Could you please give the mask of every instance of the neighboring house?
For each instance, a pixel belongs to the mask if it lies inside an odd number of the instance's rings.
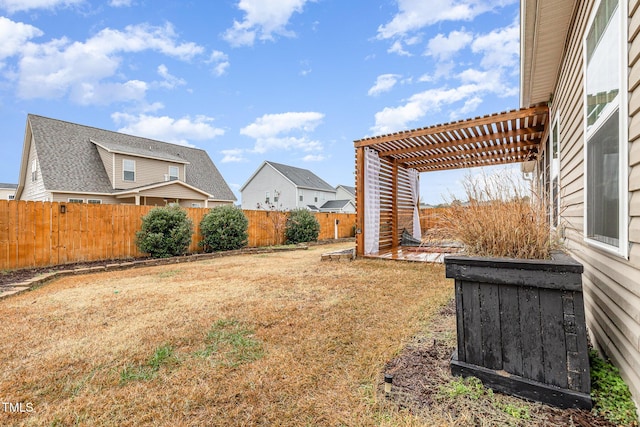
[[[167,143],[29,114],[27,119],[19,181],[16,192],[16,200],[31,200],[104,204],[163,205],[176,203],[183,207],[211,207],[221,204],[231,204],[237,199],[207,154],[204,150]]]
[[[619,368],[636,401],[640,402],[640,9],[640,0],[592,0],[578,1],[556,0],[521,0],[521,107],[527,107],[542,103],[549,104],[548,132],[535,169],[537,189],[546,192],[549,201],[551,222],[565,238],[565,243],[572,256],[584,265],[583,284],[588,327],[594,344],[605,352]]]
[[[14,200],[17,187],[17,184],[0,183],[0,200]]]
[[[336,186],[336,200],[351,200],[355,207],[356,190],[355,187],[351,186],[341,185]]]
[[[356,211],[354,201],[346,199],[348,200],[332,200],[328,201],[319,208],[319,212],[342,213],[355,213]]]
[[[267,210],[271,209],[282,210],[289,210],[301,208],[306,208],[317,212],[328,201],[336,199],[336,189],[309,170],[268,161],[264,161],[240,189],[243,209],[252,210]]]

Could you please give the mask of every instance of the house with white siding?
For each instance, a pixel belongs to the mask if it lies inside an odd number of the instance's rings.
[[[30,114],[27,118],[19,180],[15,193],[15,200],[53,201],[74,203],[151,205],[162,206],[169,204],[177,204],[183,207],[212,207],[222,204],[233,204],[236,198],[207,153],[203,150],[124,134]]]
[[[535,164],[531,165],[538,191],[546,193],[549,203],[549,219],[563,237],[570,254],[584,265],[583,284],[587,323],[593,343],[618,366],[636,401],[640,402],[640,14],[640,0],[592,0],[578,1],[556,0],[521,0],[521,108],[546,103],[549,108],[548,125]]]
[[[17,184],[4,183],[0,183],[0,200],[14,200],[17,187]]]
[[[304,208],[314,211],[319,211],[322,206],[329,201],[336,200],[336,189],[308,169],[299,168],[270,161],[264,161],[240,189],[242,202],[242,209],[253,210],[290,210]]]

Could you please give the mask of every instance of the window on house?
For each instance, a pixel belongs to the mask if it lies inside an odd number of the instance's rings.
[[[549,161],[550,188],[549,197],[549,207],[550,211],[549,218],[553,227],[557,227],[559,224],[559,218],[560,202],[559,198],[560,186],[559,178],[560,168],[560,150],[559,117],[556,117],[551,130],[548,143]]]
[[[169,170],[168,177],[169,181],[178,180],[179,178],[179,167],[175,166],[169,166]]]
[[[314,194],[314,202],[318,202],[318,194],[316,191]]]
[[[8,198],[8,200],[15,200],[15,195],[9,195]]]
[[[303,202],[304,200],[304,196],[302,191],[300,191],[299,194],[299,201]]]
[[[100,199],[87,199],[87,203],[90,204],[102,204],[102,200]]]
[[[68,201],[70,203],[84,203],[84,199],[73,198],[69,198]]]
[[[625,102],[627,66],[626,19],[625,3],[617,0],[601,0],[597,5],[585,39],[585,111],[586,123],[585,154],[586,194],[585,221],[585,236],[588,242],[626,257],[627,253],[627,223],[626,219],[627,193],[627,116]]]
[[[265,192],[265,203],[269,204],[270,202],[270,192],[266,191],[268,192]]]
[[[194,208],[199,208],[201,207],[201,203],[191,203],[191,207]]]
[[[274,190],[274,203],[277,203],[279,200],[279,192],[276,190]]]
[[[36,182],[38,178],[37,169],[37,160],[35,159],[32,160],[31,169],[31,180],[32,182]]]
[[[123,159],[123,180],[126,181],[135,181],[135,160],[127,159]]]

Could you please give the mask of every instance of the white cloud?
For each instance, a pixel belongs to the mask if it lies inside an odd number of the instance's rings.
[[[302,161],[307,162],[319,162],[324,160],[327,158],[323,155],[315,155],[309,154],[302,158]]]
[[[33,38],[39,37],[44,34],[41,30],[33,26],[19,22],[15,22],[5,17],[0,16],[0,40],[3,40],[0,44],[0,60],[20,54],[27,41]]]
[[[22,45],[16,76],[18,96],[25,99],[42,98],[59,98],[70,94],[72,100],[85,104],[94,103],[103,104],[120,100],[126,101],[142,98],[148,87],[146,83],[134,79],[122,81],[108,81],[113,78],[124,79],[120,71],[124,53],[136,53],[149,50],[182,60],[187,61],[204,52],[202,47],[190,42],[180,43],[171,25],[167,24],[161,28],[147,25],[128,26],[122,31],[107,28],[84,42],[73,42],[65,38],[52,40],[46,43],[39,44],[27,42]],[[179,79],[173,80],[173,84],[181,83]]]
[[[75,102],[81,105],[107,105],[113,102],[122,101],[141,101],[145,98],[148,87],[147,83],[137,80],[132,80],[122,83],[100,83],[96,84],[90,83],[81,83],[72,87],[70,93],[70,99]]]
[[[228,60],[228,55],[220,51],[214,50],[211,54],[209,60],[205,62],[209,64],[213,64],[213,68],[212,70],[215,75],[219,77],[225,74],[230,64]]]
[[[234,21],[233,26],[226,31],[222,37],[233,46],[250,46],[254,44],[256,38],[263,41],[268,40],[273,40],[275,35],[291,37],[295,34],[285,28],[294,12],[301,13],[306,3],[314,0],[240,0],[237,7],[245,13],[244,19],[240,22]]]
[[[186,85],[186,81],[180,78],[176,77],[169,73],[168,68],[163,64],[158,66],[157,70],[158,74],[164,79],[159,84],[160,86],[168,89],[172,89],[178,86]]]
[[[440,34],[430,40],[429,39],[426,55],[433,56],[439,60],[446,60],[451,58],[456,53],[470,44],[473,39],[473,35],[470,33],[462,31],[453,31],[447,36]]]
[[[53,9],[60,6],[62,7],[66,7],[82,3],[86,0],[0,0],[0,9],[3,9],[10,13],[25,11],[36,9]]]
[[[474,39],[471,34],[463,31],[452,32],[447,36],[439,35],[429,42],[429,54],[440,60],[435,63],[435,70],[432,74],[419,76],[418,82],[433,84],[440,79],[447,81],[446,85],[430,89],[413,95],[396,106],[385,108],[375,114],[375,124],[371,129],[375,134],[388,133],[409,128],[411,124],[426,117],[429,113],[438,112],[447,106],[450,120],[466,117],[477,110],[487,95],[501,97],[516,96],[518,92],[517,83],[513,77],[518,71],[519,37],[518,24],[515,22],[507,27],[496,29],[487,34],[479,35]],[[476,56],[475,61],[476,65],[461,71],[456,70],[456,64],[450,59],[453,54],[469,46]]]
[[[276,149],[287,150],[300,150],[308,152],[315,151],[320,151],[323,147],[321,143],[312,139],[309,134],[322,122],[324,114],[316,112],[289,112],[277,114],[267,114],[260,117],[251,124],[239,130],[241,134],[255,139],[254,152],[261,153]]]
[[[472,44],[472,51],[475,53],[482,53],[483,57],[481,61],[481,65],[488,69],[496,67],[502,68],[509,67],[517,67],[519,62],[520,45],[519,40],[519,24],[516,22],[510,26],[495,30],[488,34],[478,37]]]
[[[450,105],[462,101],[483,91],[483,87],[475,84],[470,84],[451,89],[443,88],[431,89],[414,95],[409,98],[404,105],[396,107],[387,107],[375,114],[375,124],[372,129],[375,134],[384,134],[408,128],[408,123],[414,122],[426,116],[428,112],[440,111],[441,107],[445,105]]]
[[[194,146],[188,141],[200,141],[209,140],[224,134],[224,130],[211,125],[213,118],[202,115],[197,116],[194,118],[187,116],[177,119],[166,116],[153,116],[144,114],[134,115],[123,113],[113,113],[111,117],[117,125],[125,124],[117,131],[124,133],[177,144],[189,146]]]
[[[110,0],[109,5],[112,7],[130,7],[132,4],[132,0]]]
[[[396,84],[401,76],[396,74],[385,74],[377,76],[375,85],[368,90],[368,95],[372,96],[376,96],[382,93],[390,91]]]
[[[227,150],[222,150],[221,152],[224,156],[221,162],[224,163],[235,163],[244,162],[248,159],[243,155],[245,150],[241,149],[229,149]]]

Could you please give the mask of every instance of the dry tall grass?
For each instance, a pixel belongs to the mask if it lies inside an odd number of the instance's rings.
[[[547,206],[542,199],[526,189],[524,183],[514,178],[513,174],[504,172],[493,175],[480,174],[476,179],[468,173],[465,177],[463,184],[469,202],[467,206],[455,202],[444,215],[452,236],[464,244],[466,254],[473,256],[502,257],[530,259],[550,259],[552,251],[559,249],[558,241],[552,232],[547,217]]]
[[[170,426],[301,425],[397,426],[424,425],[425,421],[394,408],[377,395],[384,366],[452,295],[452,290],[440,265],[363,260],[346,263],[320,262],[321,252],[344,248],[344,244],[293,252],[228,257],[201,262],[63,278],[37,290],[1,301],[3,337],[0,343],[0,396],[3,401],[30,403],[34,412],[14,413],[0,410],[0,425],[42,426],[47,425],[118,426],[157,425]],[[257,352],[237,355],[234,350]]]

